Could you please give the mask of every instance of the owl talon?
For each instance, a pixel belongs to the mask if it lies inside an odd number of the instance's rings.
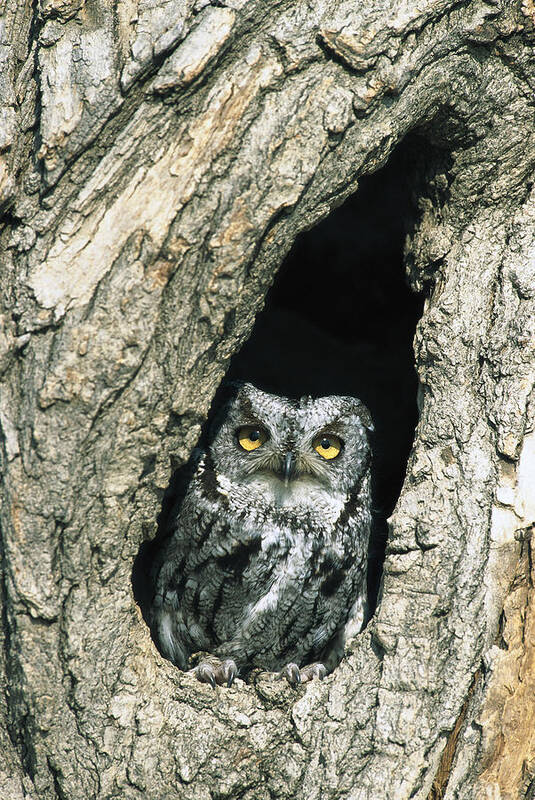
[[[278,675],[279,679],[285,678],[291,686],[296,687],[302,683],[305,683],[316,678],[322,681],[327,674],[325,666],[319,662],[312,663],[300,669],[295,663],[290,662],[282,669]]]
[[[283,668],[279,674],[280,679],[285,678],[291,686],[296,687],[301,683],[301,672],[297,664],[293,662],[290,662]]]
[[[217,669],[216,672],[220,674],[222,679],[220,684],[225,683],[229,689],[230,688],[238,674],[238,668],[235,661],[232,659],[225,659]]]
[[[193,673],[199,682],[204,683],[209,683],[214,690],[217,684],[216,679],[216,672],[214,668],[211,663],[205,662],[201,662],[193,671]]]
[[[215,664],[208,661],[203,661],[196,667],[192,671],[199,682],[208,683],[215,689],[217,685],[225,685],[230,688],[238,674],[238,668],[234,659],[227,659],[222,662]]]
[[[323,663],[319,662],[315,662],[302,668],[300,671],[301,682],[307,682],[311,680],[315,677],[322,681],[327,675],[327,670]]]

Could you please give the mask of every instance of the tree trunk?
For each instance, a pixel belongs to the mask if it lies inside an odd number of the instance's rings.
[[[1,516],[2,624],[0,727],[1,798],[302,798],[491,800],[535,797],[535,610],[530,535],[535,518],[534,348],[535,344],[534,60],[535,10],[532,0],[493,0],[354,3],[346,0],[149,2],[86,0],[8,0],[1,29],[0,202],[3,209],[0,415],[3,475]],[[278,268],[299,232],[311,227],[356,190],[359,175],[377,170],[408,133],[417,132],[429,155],[418,172],[419,219],[406,245],[406,264],[413,286],[427,292],[414,346],[420,383],[420,416],[403,490],[390,523],[382,592],[376,613],[332,676],[298,689],[265,682],[212,691],[159,656],[133,596],[131,574],[140,546],[155,535],[163,494],[176,467],[187,460],[231,355],[245,342]]]

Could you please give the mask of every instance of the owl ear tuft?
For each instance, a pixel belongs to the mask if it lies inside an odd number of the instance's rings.
[[[355,397],[347,397],[346,400],[350,401],[350,407],[353,412],[357,414],[361,423],[368,433],[375,433],[375,426],[373,420],[369,411],[362,401]]]
[[[369,413],[366,408],[366,414],[361,414],[361,419],[364,426],[366,430],[370,433],[375,433],[375,426],[371,417]]]
[[[358,413],[360,420],[363,426],[368,434],[373,434],[375,431],[375,426],[372,419],[371,415],[367,407],[363,404],[359,402],[359,406]]]

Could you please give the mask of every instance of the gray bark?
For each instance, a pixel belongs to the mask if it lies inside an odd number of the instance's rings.
[[[535,232],[533,111],[535,11],[531,0],[385,2],[226,0],[210,6],[207,2],[43,0],[36,5],[10,0],[3,12],[0,45],[0,182],[3,219],[1,286],[2,626],[0,725],[0,796],[12,798],[345,798],[349,800],[525,797],[534,792],[535,746],[524,709],[534,696],[525,690],[535,647],[530,603],[529,532],[535,518],[534,348]],[[418,130],[437,154],[422,172],[418,224],[406,247],[407,271],[428,297],[415,339],[421,415],[402,493],[391,520],[382,594],[376,614],[333,675],[298,690],[265,682],[215,692],[175,669],[158,654],[133,597],[130,573],[141,544],[155,535],[157,516],[174,467],[187,459],[231,355],[245,342],[273,277],[298,233],[311,226],[357,189],[358,176],[378,169],[408,132]]]

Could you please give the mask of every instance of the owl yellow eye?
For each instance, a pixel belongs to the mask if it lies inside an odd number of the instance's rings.
[[[342,440],[338,437],[332,434],[326,433],[322,433],[313,440],[313,447],[322,457],[328,460],[334,459],[341,452],[343,445]]]
[[[256,449],[262,445],[267,440],[268,436],[265,430],[252,426],[243,426],[238,430],[237,435],[239,445],[246,451],[251,451]]]

